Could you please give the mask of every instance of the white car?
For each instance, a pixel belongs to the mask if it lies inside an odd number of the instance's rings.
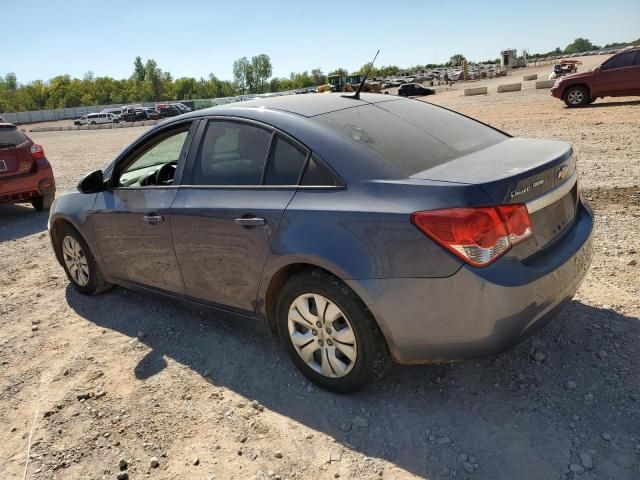
[[[74,125],[92,125],[110,123],[116,123],[119,117],[111,113],[93,113],[82,116],[74,121]]]

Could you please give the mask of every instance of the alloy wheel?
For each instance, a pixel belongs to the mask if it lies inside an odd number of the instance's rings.
[[[581,103],[584,98],[584,93],[578,90],[571,90],[567,95],[567,101],[573,105],[577,105]]]
[[[338,306],[324,296],[317,294],[308,293],[298,296],[291,305],[288,314],[288,328],[290,339],[296,351],[302,360],[314,371],[326,377],[333,378],[345,377],[353,368],[357,358],[357,345],[354,331],[352,325]]]
[[[74,238],[68,235],[63,238],[62,247],[63,258],[68,271],[74,282],[75,282],[80,286],[86,286],[89,281],[89,268],[87,258],[79,242]]]

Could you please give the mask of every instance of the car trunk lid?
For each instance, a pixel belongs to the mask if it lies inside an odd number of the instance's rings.
[[[543,249],[562,236],[574,221],[578,201],[576,164],[570,144],[564,142],[527,139],[510,138],[492,146],[452,160],[416,174],[411,178],[473,184],[483,189],[493,205],[524,203],[528,208],[534,235],[532,239],[518,247],[519,256],[525,258]]]

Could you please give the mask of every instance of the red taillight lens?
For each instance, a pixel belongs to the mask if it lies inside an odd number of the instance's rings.
[[[531,225],[526,207],[521,204],[496,207],[459,208],[419,212],[414,213],[411,217],[412,223],[427,235],[469,264],[480,267],[486,266],[504,254],[511,246],[523,241],[532,235]]]
[[[44,150],[42,146],[37,144],[33,144],[30,149],[31,157],[32,159],[37,160],[35,159],[45,158],[45,154]]]
[[[531,237],[532,235],[532,227],[526,206],[523,204],[516,204],[514,205],[508,205],[498,206],[497,209],[506,226],[508,232],[511,245],[515,245]]]

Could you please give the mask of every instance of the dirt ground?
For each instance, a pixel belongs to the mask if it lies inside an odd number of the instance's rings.
[[[578,156],[582,189],[597,214],[594,263],[575,300],[544,330],[515,349],[491,358],[439,366],[393,367],[386,378],[356,396],[336,396],[309,385],[290,362],[279,345],[260,327],[234,317],[186,309],[168,301],[116,288],[98,297],[86,298],[74,292],[53,256],[46,233],[47,217],[26,206],[0,206],[0,418],[0,479],[117,479],[208,479],[505,479],[640,479],[640,134],[640,102],[638,98],[599,100],[588,109],[570,110],[546,91],[527,87],[521,92],[464,98],[457,87],[426,99],[476,117],[514,135],[563,139],[572,143]],[[31,133],[32,138],[45,146],[61,191],[76,183],[82,173],[100,167],[143,131],[142,127],[119,130]]]

